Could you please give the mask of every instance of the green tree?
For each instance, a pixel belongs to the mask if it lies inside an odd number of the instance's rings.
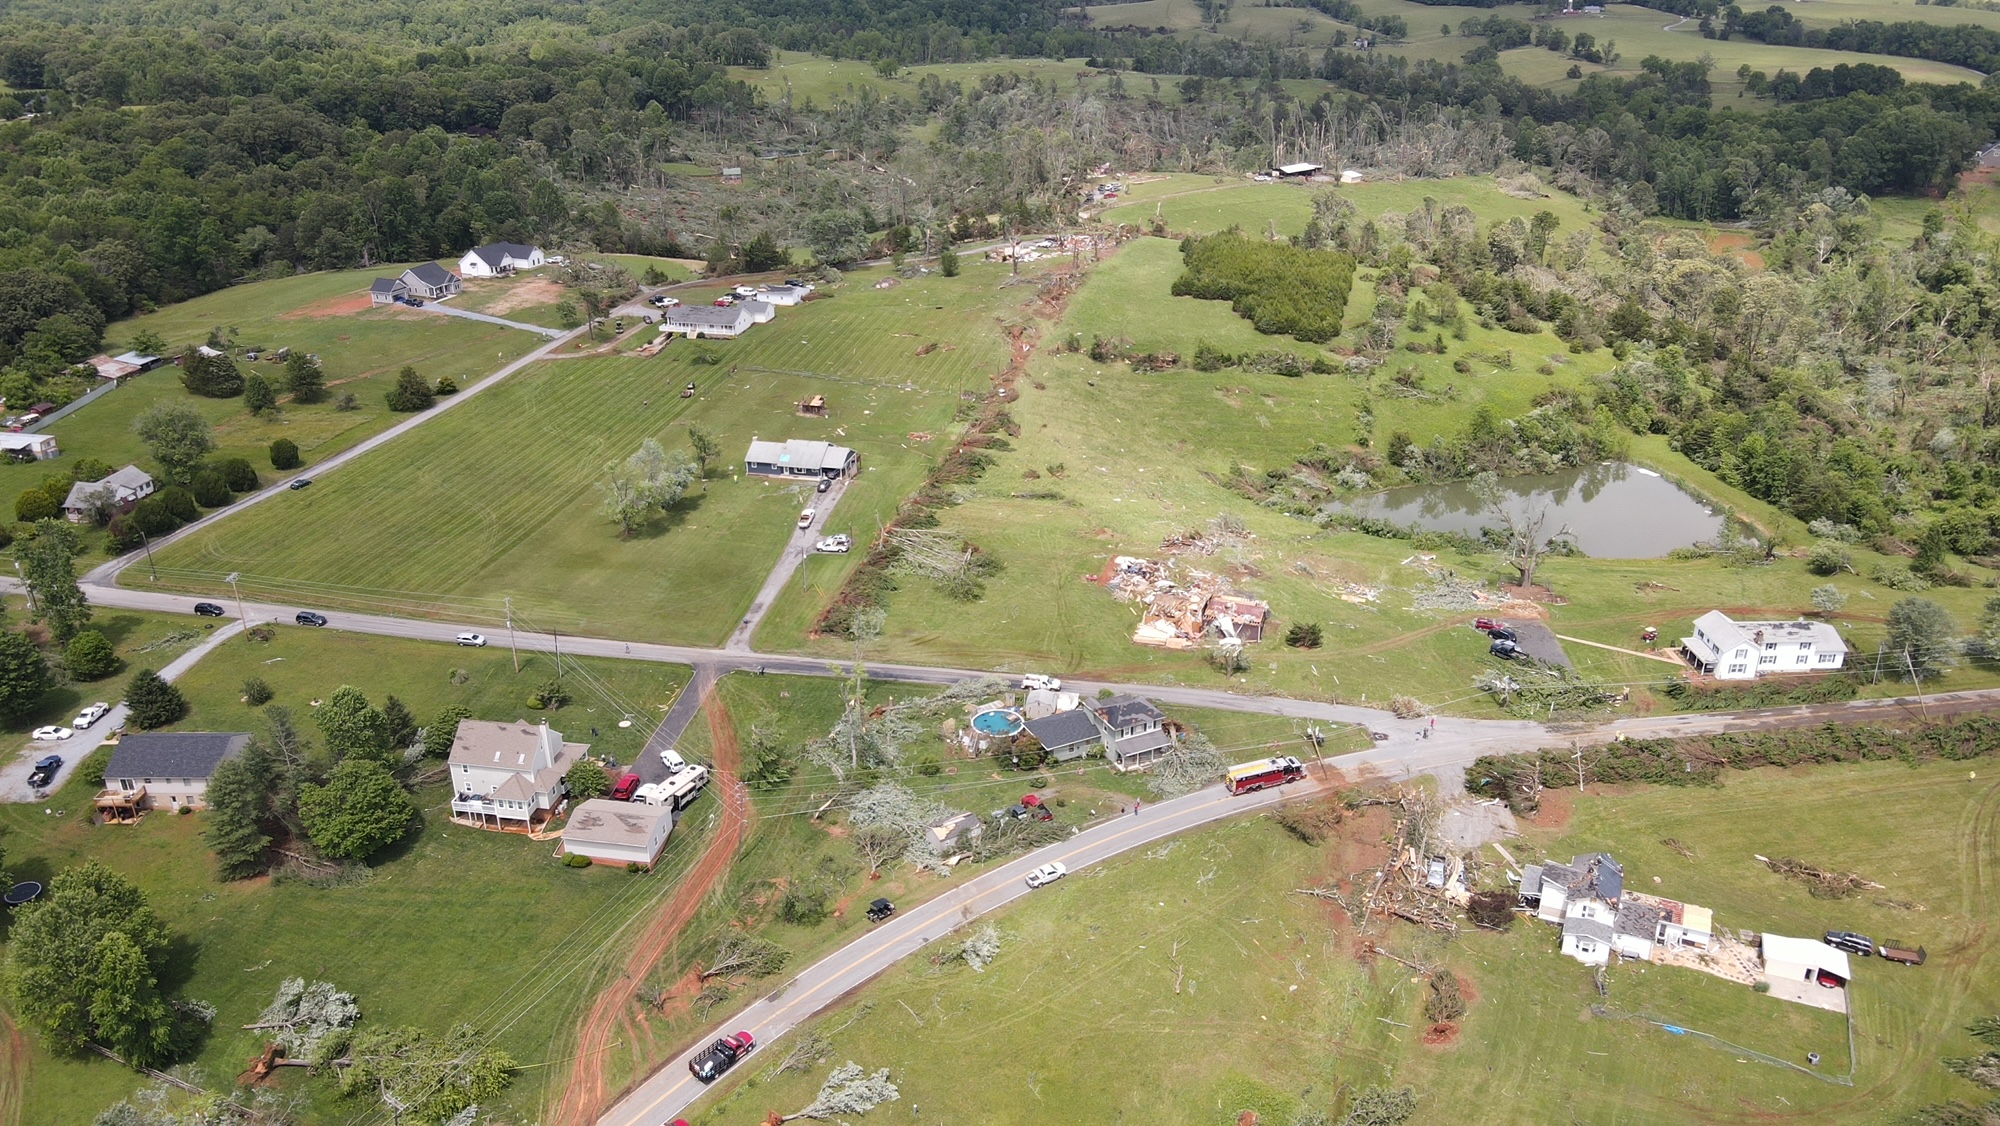
[[[1810,593],[1811,600],[1817,611],[1823,616],[1835,614],[1848,603],[1848,596],[1836,586],[1832,584],[1824,584],[1814,588]]]
[[[312,404],[320,401],[327,395],[324,374],[317,360],[307,353],[295,351],[287,358],[285,367],[286,385],[296,404]]]
[[[106,985],[131,984],[131,951],[136,951],[147,972],[155,976],[164,963],[168,932],[135,886],[94,860],[56,874],[40,901],[19,909],[10,934],[8,976],[19,1014],[59,1049],[75,1051],[104,1034],[96,1022],[95,994]],[[131,1035],[146,1028],[146,1021],[128,1011],[112,1012],[108,1007],[101,1011],[121,1023],[120,1032]],[[125,943],[105,946],[104,939],[116,933]]]
[[[245,679],[242,689],[243,702],[253,707],[260,707],[272,700],[275,694],[267,681],[260,677],[255,676]]]
[[[0,719],[16,721],[31,713],[40,703],[44,695],[54,682],[44,656],[31,640],[19,632],[0,631]]]
[[[17,521],[32,523],[57,517],[62,514],[61,502],[51,499],[48,494],[39,488],[29,488],[18,495],[14,505]]]
[[[336,762],[354,757],[386,762],[391,758],[388,725],[383,712],[371,705],[362,691],[352,686],[344,685],[334,691],[321,707],[314,712],[314,719],[321,732],[324,747]]]
[[[808,221],[806,230],[808,243],[816,259],[823,264],[839,266],[855,261],[865,256],[868,249],[867,232],[861,216],[853,212],[844,210],[826,210],[813,215]]]
[[[959,255],[955,249],[948,245],[943,248],[940,257],[940,271],[944,277],[954,277],[959,276],[961,267]]]
[[[382,708],[386,744],[392,751],[399,752],[417,743],[419,729],[414,716],[405,704],[392,694],[387,697]]]
[[[426,757],[442,759],[448,756],[460,723],[471,714],[464,708],[455,705],[446,707],[423,731],[423,748]]]
[[[586,758],[580,760],[567,771],[564,778],[570,796],[577,801],[601,797],[610,792],[612,782],[608,774],[600,764],[593,760]]]
[[[111,643],[97,629],[84,629],[72,638],[64,650],[64,668],[73,679],[88,682],[102,679],[117,672],[120,662]]]
[[[272,820],[273,796],[278,789],[280,765],[261,739],[252,737],[239,755],[225,759],[216,766],[207,789],[204,840],[217,857],[220,878],[231,881],[260,874],[267,867],[271,839],[264,827]]]
[[[237,457],[223,460],[215,464],[213,468],[222,475],[229,489],[237,494],[256,490],[261,483],[254,468],[246,458]]]
[[[688,435],[698,477],[706,481],[710,464],[721,456],[721,447],[713,432],[695,424],[689,424]]]
[[[328,857],[363,860],[405,836],[416,814],[415,805],[387,767],[377,761],[353,757],[336,765],[324,785],[306,783],[299,788],[299,818],[315,846]]]
[[[141,328],[130,337],[131,350],[141,355],[157,357],[164,356],[168,350],[168,344],[158,331],[150,328]]]
[[[38,523],[36,536],[15,545],[16,558],[21,562],[26,583],[40,617],[47,625],[54,640],[59,644],[67,644],[90,622],[92,610],[77,581],[74,556],[80,548],[80,540],[74,528],[65,521],[49,519]]]
[[[128,720],[133,726],[142,730],[156,729],[176,722],[188,712],[188,703],[180,691],[160,677],[154,670],[147,668],[135,674],[127,689]]]
[[[270,462],[276,470],[287,470],[299,467],[302,463],[298,448],[294,442],[286,437],[272,441],[269,450]]]
[[[204,507],[211,508],[222,507],[234,502],[234,495],[222,473],[212,469],[204,469],[196,474],[189,488],[197,503]]]
[[[629,537],[680,500],[697,476],[693,461],[678,450],[669,456],[655,439],[646,438],[639,450],[623,462],[613,462],[606,466],[607,479],[599,486],[604,496],[604,513],[620,525],[625,536]]]
[[[575,302],[566,297],[559,300],[556,304],[554,310],[559,326],[565,329],[572,329],[582,323],[581,314]]]
[[[349,1093],[371,1092],[397,1117],[435,1126],[454,1119],[469,1107],[489,1102],[505,1089],[517,1064],[506,1054],[491,1046],[470,1026],[459,1026],[442,1037],[409,1027],[365,1031],[356,1036],[347,1056],[353,1064],[340,1072],[340,1087]]]
[[[783,269],[789,265],[789,256],[775,241],[772,235],[767,231],[760,230],[742,249],[743,270],[754,273]]]
[[[79,459],[72,467],[71,472],[73,479],[78,482],[94,482],[101,481],[115,471],[115,467],[103,460],[89,457]]]
[[[1884,644],[1887,663],[1900,669],[1904,676],[1913,678],[1940,672],[1956,663],[1959,633],[1956,621],[1944,607],[1929,599],[1913,597],[1900,600],[1891,607],[1887,619],[1887,636]]]
[[[174,1037],[173,1013],[159,988],[158,978],[146,954],[128,934],[113,929],[100,938],[95,949],[91,991],[88,1004],[88,1019],[93,1031],[93,1039],[116,1052],[134,1067],[147,1067],[166,1062]]]
[[[245,408],[254,416],[259,416],[276,405],[276,392],[262,374],[253,373],[244,378],[243,398]]]
[[[425,410],[435,405],[436,398],[434,390],[417,372],[414,367],[405,365],[399,372],[396,385],[385,394],[386,402],[391,410],[399,412],[415,412]]]
[[[145,442],[166,479],[173,484],[185,484],[190,481],[214,446],[210,425],[198,410],[183,402],[162,401],[140,414],[133,423],[134,433]]]
[[[1836,541],[1824,540],[1813,543],[1807,558],[1807,569],[1815,575],[1831,576],[1849,568],[1851,564],[1851,554],[1845,546]]]
[[[245,382],[233,359],[226,354],[210,356],[191,349],[183,353],[181,360],[182,369],[181,382],[191,394],[211,398],[229,398],[244,394]]]

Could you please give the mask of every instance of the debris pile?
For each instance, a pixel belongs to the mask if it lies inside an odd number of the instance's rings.
[[[1182,566],[1177,558],[1162,563],[1132,556],[1118,556],[1113,559],[1104,583],[1120,601],[1138,601],[1145,607],[1133,636],[1135,643],[1174,649],[1194,649],[1211,640],[1232,643],[1260,641],[1270,614],[1269,604],[1234,593],[1220,574]]]
[[[990,262],[1032,262],[1085,252],[1095,253],[1114,245],[1114,240],[1106,236],[1082,233],[1056,237],[1044,238],[1033,243],[1003,245],[987,250],[985,257]]]
[[[1299,893],[1337,903],[1364,934],[1385,918],[1393,917],[1453,935],[1457,934],[1456,909],[1469,902],[1472,877],[1464,857],[1446,854],[1448,843],[1438,832],[1443,810],[1436,796],[1420,790],[1399,787],[1389,795],[1365,799],[1360,803],[1390,806],[1397,818],[1386,861],[1374,870],[1355,873],[1345,881],[1349,890],[1326,886],[1295,889]]]

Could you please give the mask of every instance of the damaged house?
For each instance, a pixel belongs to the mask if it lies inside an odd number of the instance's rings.
[[[1105,579],[1107,587],[1122,601],[1138,601],[1144,607],[1132,640],[1142,645],[1191,650],[1211,641],[1253,642],[1262,640],[1270,614],[1269,604],[1230,591],[1221,575],[1180,565],[1178,559],[1162,563],[1136,557],[1116,556]]]
[[[1652,960],[1657,946],[1706,948],[1710,941],[1711,915],[1708,909],[1625,890],[1625,870],[1607,853],[1577,855],[1569,864],[1551,863],[1524,867],[1520,889],[1522,907],[1532,910],[1541,921],[1559,924],[1562,933],[1561,952],[1587,965],[1606,966],[1613,954],[1626,959]]]

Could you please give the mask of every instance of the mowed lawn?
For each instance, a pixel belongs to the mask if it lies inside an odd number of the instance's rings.
[[[1505,934],[1469,930],[1453,942],[1400,923],[1374,927],[1369,937],[1399,957],[1442,962],[1466,982],[1470,1008],[1451,1044],[1422,1044],[1424,983],[1394,961],[1356,962],[1354,925],[1332,907],[1290,891],[1348,875],[1382,831],[1380,821],[1351,822],[1340,844],[1308,849],[1262,818],[1224,825],[1082,872],[995,915],[1003,952],[983,974],[907,961],[818,1023],[831,1037],[830,1060],[801,1074],[772,1075],[788,1040],[700,1110],[703,1121],[745,1125],[806,1104],[834,1062],[889,1069],[903,1096],[884,1112],[952,1122],[1128,1121],[1223,1126],[1250,1108],[1280,1124],[1372,1084],[1411,1085],[1424,1123],[1894,1121],[1921,1104],[1977,1094],[1938,1065],[1939,1056],[1973,1051],[1961,1025],[2000,1006],[1981,905],[1990,894],[2000,784],[1968,785],[1962,767],[1879,766],[1735,777],[1719,790],[1662,789],[1580,798],[1566,827],[1530,828],[1521,847],[1559,853],[1610,848],[1627,866],[1629,884],[1714,907],[1717,925],[1804,935],[1845,925],[1928,943],[1933,961],[1913,971],[1868,960],[1857,968],[1854,1087],[1808,1075],[1805,1053],[1820,1052],[1822,1076],[1848,1071],[1846,1022],[1691,970],[1632,963],[1611,968],[1601,996],[1588,969],[1560,956],[1555,928],[1520,920]],[[1815,901],[1749,859],[1758,850],[1856,869],[1893,886],[1855,901]],[[1708,1033],[1727,1043],[1670,1034],[1644,1018]],[[1694,845],[1689,860],[1656,843],[1667,835]],[[1795,1069],[1758,1061],[1741,1048],[1799,1064]],[[1903,897],[1923,911],[1886,906]]]
[[[398,307],[369,308],[365,292],[372,276],[402,267],[383,267],[381,271],[323,273],[237,286],[113,325],[106,331],[112,352],[128,346],[133,333],[145,328],[159,333],[173,350],[205,341],[214,326],[234,327],[238,347],[291,348],[320,355],[330,392],[327,401],[306,407],[285,402],[277,412],[258,419],[244,410],[242,399],[207,399],[186,393],[171,363],[126,381],[121,387],[50,426],[65,454],[58,462],[0,467],[0,509],[10,513],[17,495],[76,458],[95,457],[116,466],[134,462],[156,471],[146,447],[132,432],[133,419],[157,403],[168,400],[193,406],[213,425],[218,457],[245,457],[268,479],[274,474],[267,448],[280,437],[294,441],[309,468],[401,419],[387,409],[383,396],[404,364],[414,365],[428,380],[448,375],[463,386],[534,348],[540,341],[520,331]],[[284,365],[237,360],[240,372],[261,374],[284,394]],[[358,409],[337,410],[335,400],[352,393]]]
[[[560,866],[551,843],[448,825],[443,786],[419,792],[423,829],[379,858],[365,883],[331,890],[263,879],[220,884],[201,836],[206,818],[152,813],[134,827],[93,827],[86,816],[92,791],[74,781],[44,806],[0,805],[9,871],[17,879],[43,879],[81,860],[98,859],[138,884],[178,940],[167,985],[176,993],[216,1004],[215,1030],[194,1063],[210,1083],[226,1086],[264,1046],[261,1034],[239,1028],[255,1019],[281,980],[292,975],[330,980],[357,995],[366,1024],[375,1028],[409,1024],[440,1030],[467,1022],[527,1066],[563,1058],[592,991],[624,957],[628,928],[669,892],[704,838],[699,824],[671,841],[658,873],[640,878],[609,868],[578,871]],[[362,688],[377,705],[393,692],[426,722],[447,704],[461,704],[481,718],[535,718],[524,702],[532,686],[555,675],[550,657],[528,654],[517,677],[504,649],[464,650],[428,643],[281,629],[273,642],[225,644],[180,683],[194,705],[185,729],[261,730],[261,720],[238,698],[245,677],[263,677],[314,740],[310,701],[346,683]],[[565,682],[577,700],[546,718],[571,737],[628,759],[688,674],[682,665],[565,660]],[[23,1122],[82,1126],[145,1080],[107,1061],[53,1056],[31,1035]],[[330,1096],[331,1084],[289,1073],[280,1087],[307,1093],[306,1121],[349,1121],[367,1107]],[[529,1067],[494,1109],[517,1119],[531,1119],[545,1084],[567,1075],[560,1067]],[[648,713],[627,733],[613,727],[625,704],[626,700]]]
[[[1312,215],[1312,198],[1320,190],[1333,190],[1357,208],[1356,223],[1391,213],[1402,215],[1422,207],[1425,199],[1434,199],[1439,210],[1461,203],[1474,209],[1482,226],[1515,217],[1528,221],[1539,211],[1550,211],[1561,221],[1555,239],[1565,239],[1571,231],[1592,230],[1593,219],[1582,199],[1550,188],[1534,199],[1501,192],[1492,177],[1480,176],[1442,180],[1374,181],[1336,187],[1290,183],[1257,183],[1246,178],[1174,174],[1135,185],[1100,217],[1106,222],[1147,226],[1158,212],[1174,235],[1211,233],[1236,225],[1253,237],[1261,237],[1274,225],[1279,235],[1298,235]],[[1365,287],[1357,285],[1360,309],[1351,299],[1348,316],[1364,315],[1370,303]]]
[[[541,364],[304,491],[156,553],[165,584],[210,592],[228,571],[241,571],[246,596],[500,623],[510,595],[516,622],[526,628],[705,644],[719,644],[744,612],[812,494],[809,489],[741,477],[739,460],[750,438],[819,438],[850,445],[862,453],[862,475],[824,528],[867,536],[867,515],[891,509],[947,442],[961,393],[978,387],[1005,362],[1006,346],[992,317],[1028,290],[998,290],[1003,272],[985,267],[957,279],[936,278],[877,291],[861,273],[835,296],[787,311],[741,340],[674,344],[657,358],[589,357]],[[650,436],[670,449],[685,449],[690,422],[714,432],[724,451],[705,488],[694,489],[661,523],[627,540],[602,513],[599,489],[607,464],[625,458]],[[815,392],[829,397],[830,418],[799,418],[795,405]],[[677,390],[692,380],[701,393],[683,400]]]

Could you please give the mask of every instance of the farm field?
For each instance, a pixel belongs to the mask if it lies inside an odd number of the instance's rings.
[[[578,1011],[602,973],[620,961],[621,931],[672,889],[677,872],[701,847],[700,827],[672,840],[658,874],[638,878],[610,868],[563,869],[548,843],[448,826],[441,812],[445,786],[419,792],[423,829],[378,859],[369,880],[334,890],[266,879],[219,884],[201,835],[205,818],[154,813],[132,827],[96,827],[85,817],[94,790],[77,779],[46,803],[61,816],[45,815],[40,806],[0,805],[11,875],[38,881],[86,858],[100,860],[136,883],[183,945],[169,987],[217,1005],[215,1031],[193,1063],[211,1081],[228,1083],[263,1046],[258,1034],[237,1029],[253,1021],[283,977],[328,979],[357,994],[366,1021],[378,1027],[409,1023],[440,1030],[462,1020],[482,1030],[524,1065],[560,1058]],[[272,642],[224,645],[179,683],[194,707],[181,729],[262,729],[239,695],[245,677],[263,677],[313,738],[309,701],[351,682],[378,704],[394,692],[424,721],[450,703],[488,717],[524,716],[526,692],[554,674],[550,657],[527,654],[517,678],[504,649],[466,650],[425,643],[280,629]],[[688,675],[685,667],[631,662],[565,660],[565,681],[577,701],[548,718],[568,735],[617,754],[616,700],[638,702],[647,715],[627,738],[634,745]],[[81,1126],[145,1081],[108,1061],[53,1057],[31,1036],[23,1121]],[[362,1105],[336,1100],[328,1083],[292,1074],[281,1086],[304,1093],[308,1121],[346,1121]],[[551,1068],[526,1069],[494,1110],[526,1118]],[[612,734],[593,739],[592,722]]]
[[[1299,233],[1312,215],[1312,195],[1321,185],[1253,182],[1246,177],[1222,177],[1193,174],[1171,174],[1161,178],[1145,177],[1098,217],[1107,224],[1129,224],[1142,228],[1157,215],[1163,217],[1172,235],[1212,233],[1236,225],[1252,235],[1264,235],[1273,225],[1282,236]],[[1539,211],[1549,211],[1560,220],[1559,237],[1591,227],[1588,205],[1576,197],[1550,188],[1526,188],[1539,194],[1526,198],[1499,189],[1491,176],[1437,180],[1378,181],[1334,188],[1358,208],[1356,222],[1420,208],[1426,198],[1435,200],[1440,209],[1461,203],[1476,209],[1482,224],[1518,217],[1528,221]],[[1350,304],[1350,320],[1365,312]],[[1364,306],[1367,299],[1358,283],[1356,292]]]
[[[1857,970],[1855,1086],[1850,1088],[1634,1019],[1640,1014],[1798,1064],[1818,1050],[1826,1075],[1847,1070],[1846,1025],[1837,1015],[1787,1004],[1696,971],[1631,963],[1611,968],[1601,997],[1588,969],[1558,955],[1555,928],[1520,920],[1504,935],[1470,930],[1452,942],[1397,922],[1374,939],[1401,957],[1442,961],[1466,983],[1470,1009],[1455,1039],[1440,1047],[1417,1043],[1425,986],[1395,962],[1357,963],[1350,923],[1333,908],[1288,893],[1365,865],[1383,822],[1358,818],[1332,846],[1305,847],[1264,818],[1229,823],[1077,875],[998,914],[1002,953],[982,974],[913,960],[891,971],[816,1025],[832,1042],[821,1067],[778,1077],[769,1068],[791,1045],[784,1040],[700,1110],[704,1121],[740,1126],[805,1105],[834,1062],[889,1068],[905,1103],[946,1121],[1041,1122],[1053,1104],[1079,1120],[1222,1124],[1248,1108],[1281,1123],[1303,1106],[1341,1114],[1343,1101],[1370,1084],[1413,1087],[1421,1120],[1505,1124],[1522,1121],[1891,1121],[1925,1103],[1973,1094],[1936,1061],[1973,1048],[1959,1026],[2000,1004],[1984,965],[1995,942],[1976,921],[1993,855],[2000,786],[1967,784],[1957,765],[1778,772],[1736,778],[1690,805],[1688,792],[1665,789],[1582,796],[1525,828],[1530,853],[1615,849],[1632,884],[1713,907],[1719,926],[1808,934],[1834,926],[1876,926],[1929,943],[1933,961],[1917,972],[1864,961]],[[1752,851],[1793,854],[1871,874],[1897,872],[1896,889],[1840,904],[1811,899],[1749,860]],[[1691,861],[1652,843],[1663,833],[1699,843]],[[1869,901],[1914,896],[1927,910],[1915,915]]]
[[[112,325],[106,332],[112,353],[126,347],[133,333],[145,328],[160,334],[173,350],[204,341],[215,326],[233,327],[239,348],[291,348],[319,354],[329,386],[329,400],[306,407],[283,402],[279,411],[260,419],[245,412],[240,398],[217,400],[190,395],[180,386],[178,369],[168,364],[137,377],[50,426],[65,453],[58,462],[0,467],[0,509],[11,514],[18,494],[78,458],[94,457],[116,466],[134,462],[155,470],[145,446],[131,431],[133,419],[160,400],[192,405],[213,424],[218,458],[242,456],[270,479],[269,443],[283,436],[297,444],[308,468],[389,426],[400,418],[382,400],[403,364],[414,365],[428,379],[449,376],[464,385],[534,348],[539,340],[515,330],[398,307],[370,308],[365,290],[373,277],[399,266],[373,270],[313,274],[235,287]],[[282,387],[283,365],[237,361],[243,374],[258,373]],[[337,410],[334,402],[348,392],[356,396],[355,410]]]
[[[987,76],[1008,73],[1072,88],[1081,74],[1093,74],[1089,84],[1101,87],[1107,80],[1086,66],[1083,59],[1006,58],[986,61],[904,66],[892,77],[883,76],[868,62],[850,59],[837,60],[802,52],[775,50],[771,67],[729,67],[729,76],[753,86],[770,104],[782,103],[787,96],[800,106],[809,100],[821,107],[854,98],[862,88],[872,89],[879,94],[916,101],[918,82],[927,75],[971,86]],[[705,168],[689,175],[715,175],[715,170]]]
[[[246,595],[498,623],[508,595],[524,628],[718,645],[745,610],[810,494],[795,486],[736,477],[749,438],[827,438],[860,450],[864,469],[826,529],[866,536],[869,515],[890,510],[946,442],[962,393],[977,390],[1006,362],[1006,345],[995,325],[1028,291],[999,289],[1000,269],[976,265],[956,280],[933,277],[875,290],[875,273],[855,273],[836,296],[793,309],[738,341],[677,342],[657,358],[585,357],[541,364],[302,493],[156,553],[164,585],[209,591],[228,570],[242,571]],[[684,447],[690,422],[713,431],[724,450],[705,487],[692,493],[658,526],[627,541],[599,511],[598,485],[607,463],[626,457],[648,436],[671,449]],[[794,406],[815,391],[829,396],[831,418],[799,419]],[[673,390],[692,380],[702,393],[684,401]]]

